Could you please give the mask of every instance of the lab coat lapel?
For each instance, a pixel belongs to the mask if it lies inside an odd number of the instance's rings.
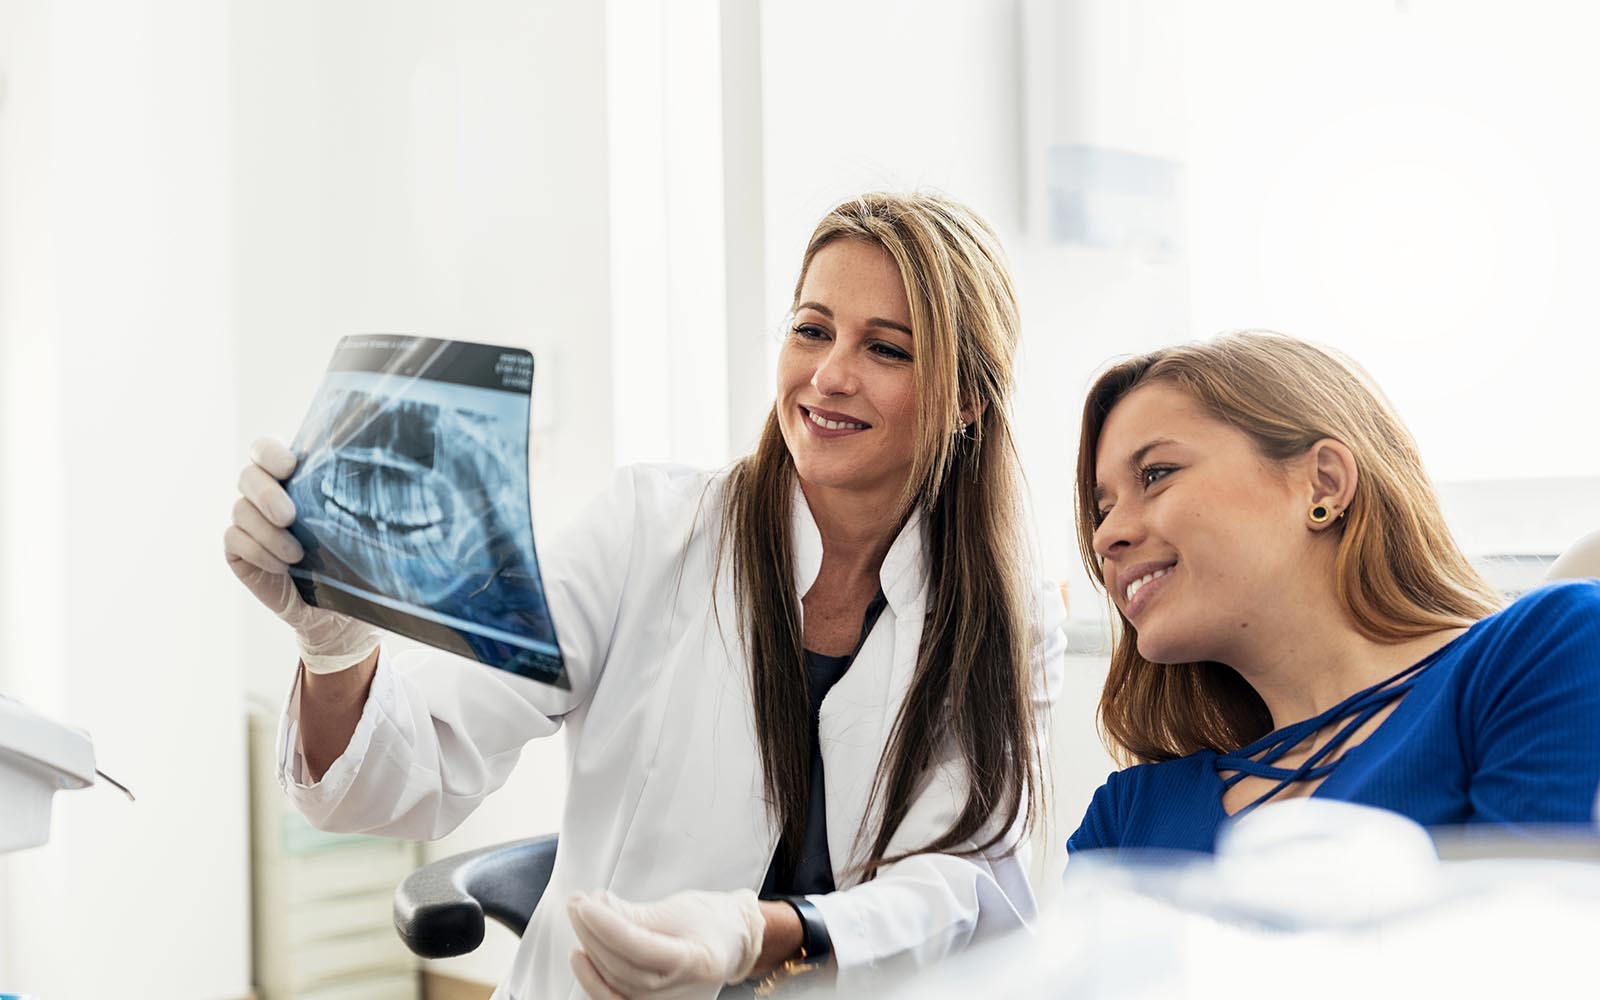
[[[891,547],[880,571],[880,582],[888,604],[886,613],[860,650],[849,670],[824,700],[819,721],[819,738],[824,766],[829,849],[837,886],[843,888],[859,880],[852,871],[864,858],[877,822],[876,813],[866,825],[867,839],[857,835],[863,829],[850,818],[865,816],[878,766],[886,750],[895,721],[915,672],[923,622],[926,582],[925,544],[921,514],[914,512]]]
[[[915,509],[890,547],[880,570],[880,584],[891,608],[901,617],[913,602],[920,603],[926,580],[924,521],[920,509]],[[823,555],[820,533],[801,489],[796,482],[791,496],[791,543],[793,548],[796,595],[802,599],[814,584],[820,571]]]
[[[891,608],[903,619],[914,604],[920,609],[924,595],[927,573],[923,515],[919,509],[914,511],[887,553],[880,571],[880,584]]]
[[[820,533],[801,489],[796,480],[791,497],[791,543],[793,552],[796,593],[797,598],[803,598],[809,591],[819,576],[823,555]]]

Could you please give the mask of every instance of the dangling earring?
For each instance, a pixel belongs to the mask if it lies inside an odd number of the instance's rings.
[[[1331,511],[1327,504],[1319,502],[1313,505],[1310,509],[1309,516],[1311,521],[1315,523],[1320,524],[1327,522],[1331,516]]]

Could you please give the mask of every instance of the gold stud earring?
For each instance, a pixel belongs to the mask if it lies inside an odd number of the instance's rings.
[[[1310,509],[1309,516],[1314,523],[1321,524],[1327,522],[1331,516],[1330,508],[1324,503],[1315,503]]]

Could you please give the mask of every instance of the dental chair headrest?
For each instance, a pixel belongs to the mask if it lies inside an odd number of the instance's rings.
[[[1582,538],[1561,555],[1551,566],[1546,575],[1546,580],[1600,578],[1600,530]]]

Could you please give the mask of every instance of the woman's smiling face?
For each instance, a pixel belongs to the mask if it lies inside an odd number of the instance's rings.
[[[1272,621],[1277,609],[1299,592],[1305,576],[1325,569],[1312,555],[1304,492],[1289,469],[1264,457],[1247,435],[1209,415],[1191,396],[1173,384],[1158,381],[1139,386],[1116,403],[1104,422],[1095,456],[1095,502],[1101,518],[1093,539],[1109,595],[1137,632],[1139,654],[1154,663],[1229,662],[1250,642],[1252,624]]]
[[[790,328],[779,357],[777,399],[780,429],[801,481],[809,486],[892,497],[902,489],[912,466],[918,439],[915,358],[911,316],[902,278],[894,259],[882,247],[852,239],[839,239],[816,252],[805,275]]]

